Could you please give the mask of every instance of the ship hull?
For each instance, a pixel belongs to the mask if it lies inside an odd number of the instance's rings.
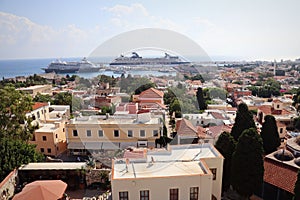
[[[47,73],[52,73],[50,72],[61,73],[75,73],[80,72],[84,73],[93,72],[98,72],[100,69],[101,68],[94,65],[94,64],[90,62],[85,58],[83,58],[82,61],[78,62],[63,62],[59,60],[58,60],[55,62],[50,63],[48,67],[46,68],[41,68]]]
[[[44,69],[46,73],[50,73],[54,72],[57,73],[77,73],[78,71],[78,69]]]
[[[177,65],[188,64],[191,62],[177,62],[161,63],[151,63],[135,62],[113,62],[109,64],[112,65],[126,65],[124,66],[129,65]]]

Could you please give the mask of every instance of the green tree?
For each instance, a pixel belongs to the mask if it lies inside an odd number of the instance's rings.
[[[172,116],[174,112],[175,114],[175,116],[176,118],[181,117],[181,107],[180,103],[178,99],[176,99],[170,104],[169,109],[170,116],[171,114]]]
[[[37,94],[33,99],[34,102],[50,102],[52,104],[53,101],[51,96],[47,94],[45,95],[38,93]]]
[[[203,84],[205,81],[202,76],[201,74],[198,74],[196,75],[192,77],[191,76],[191,80],[200,80]]]
[[[97,82],[102,83],[110,83],[108,84],[112,87],[115,87],[117,83],[117,79],[112,76],[112,77],[104,75],[100,75],[96,77],[98,78],[96,79],[100,80]]]
[[[158,137],[160,138],[155,139],[155,144],[156,148],[158,143],[160,146],[160,147],[164,147],[169,143],[173,140],[172,139],[164,135],[162,136]]]
[[[72,103],[70,108],[72,112],[76,111],[80,111],[81,110],[83,106],[83,102],[82,98],[76,96],[72,96]]]
[[[14,138],[20,138],[26,141],[31,137],[31,130],[30,119],[26,119],[25,115],[28,111],[32,110],[32,100],[30,96],[24,94],[20,91],[16,90],[12,87],[6,86],[2,89],[0,89],[0,138],[8,136]],[[29,123],[25,123],[26,120]]]
[[[219,88],[213,87],[215,88],[209,88],[209,96],[211,99],[214,98],[219,98],[223,100],[225,100],[227,95],[227,94],[226,90]]]
[[[27,119],[25,115],[28,111],[32,110],[32,100],[30,96],[26,95],[12,87],[5,86],[4,88],[0,89],[0,156],[0,180],[2,180],[11,170],[29,162],[35,162],[41,160],[42,158],[41,154],[37,153],[35,149],[35,146],[27,143],[31,137],[34,129],[31,125],[31,118]]]
[[[140,86],[136,89],[135,89],[134,93],[137,95],[146,90],[150,88],[155,88],[155,84],[153,83],[148,83],[144,84]]]
[[[263,164],[263,147],[262,140],[260,136],[257,132],[255,128],[251,128],[243,131],[242,135],[239,137],[235,152],[233,153],[232,160],[231,174],[234,174],[231,177],[231,184],[234,190],[238,192],[242,196],[248,198],[255,192],[260,190],[262,186],[263,182],[264,167]]]
[[[266,115],[264,119],[264,123],[262,124],[261,135],[263,142],[263,147],[266,154],[268,154],[277,150],[277,149],[280,145],[280,139],[276,122],[274,116],[270,115]]]
[[[112,108],[108,106],[105,106],[101,107],[101,115],[106,115],[107,113],[110,114],[114,114],[112,112]]]
[[[30,162],[38,162],[43,160],[44,159],[43,155],[37,152],[35,148],[35,145],[29,144],[21,139],[17,139],[15,138],[13,139],[9,137],[5,137],[0,139],[0,147],[1,145],[0,152],[1,156],[0,159],[0,181],[2,180],[14,169],[21,166],[23,164],[27,164]]]
[[[176,97],[176,96],[173,91],[169,88],[167,88],[167,90],[164,94],[163,100],[164,98],[164,102],[166,105],[170,105]]]
[[[259,88],[256,86],[250,86],[246,88],[251,91],[253,96],[257,96],[258,94]]]
[[[197,90],[196,95],[198,103],[199,109],[199,110],[203,110],[207,109],[207,104],[205,102],[202,89],[200,86]]]
[[[298,172],[297,180],[295,184],[294,191],[294,200],[300,200],[300,169]]]
[[[154,87],[156,86],[151,84],[154,84],[149,79],[144,77],[138,78],[134,78],[130,75],[129,75],[125,78],[121,78],[118,84],[120,88],[121,91],[130,94],[135,93],[135,89],[138,92],[140,92],[140,90],[141,89],[141,90],[145,89],[146,86],[152,86]],[[138,88],[140,88],[139,90],[137,90]],[[144,84],[145,86],[143,86]]]
[[[239,137],[242,133],[245,130],[251,128],[256,128],[255,122],[254,122],[252,113],[248,110],[248,106],[244,103],[242,103],[238,105],[238,108],[234,124],[231,131],[231,134],[234,138],[237,141]]]
[[[62,92],[57,94],[54,96],[53,104],[58,105],[70,105],[71,112],[77,111],[81,109],[83,104],[82,99],[78,97],[73,96],[71,93],[66,92]]]
[[[300,130],[300,117],[296,117],[298,118],[295,118],[293,124],[294,124],[294,128],[298,130]]]
[[[54,97],[54,101],[52,102],[56,105],[70,105],[72,101],[72,97],[71,93],[65,92],[59,92],[61,93],[57,93]]]
[[[223,169],[222,188],[222,192],[226,192],[229,188],[230,187],[231,169],[231,162],[232,156],[234,152],[236,147],[236,143],[234,139],[230,134],[231,133],[223,132],[219,137],[217,141],[215,146],[220,153],[222,154],[224,158]]]

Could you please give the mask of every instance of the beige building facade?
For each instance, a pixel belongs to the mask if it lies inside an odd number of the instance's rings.
[[[166,200],[177,199],[185,199],[202,200],[221,199],[221,191],[223,167],[223,158],[219,152],[210,144],[204,144],[202,145],[196,144],[194,145],[172,145],[166,150],[148,150],[144,159],[118,159],[113,161],[111,178],[112,192],[112,199],[116,200],[137,199],[162,199]]]
[[[141,114],[118,116],[108,116],[104,117],[100,116],[92,116],[73,119],[66,126],[68,144],[68,148],[71,154],[76,155],[86,154],[103,150],[123,149],[129,146],[142,147],[155,147],[155,140],[161,136],[162,128],[162,121],[160,116],[151,116],[151,113],[143,113]]]
[[[38,129],[34,130],[33,137],[29,142],[36,145],[36,149],[44,155],[51,156],[55,157],[64,152],[67,148],[65,128],[65,124],[68,120],[70,116],[70,106],[62,105],[50,105],[47,103],[36,102],[33,106],[32,111],[27,113],[26,116],[28,119],[30,116],[33,120],[32,124],[38,126]]]

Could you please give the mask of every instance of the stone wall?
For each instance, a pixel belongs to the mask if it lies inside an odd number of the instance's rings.
[[[16,184],[17,174],[17,170],[15,169],[0,183],[0,200],[6,200],[12,198],[14,194]]]
[[[89,186],[93,183],[104,183],[107,181],[104,179],[109,178],[109,173],[112,171],[109,169],[93,169],[91,170],[86,172],[86,182],[87,186]]]

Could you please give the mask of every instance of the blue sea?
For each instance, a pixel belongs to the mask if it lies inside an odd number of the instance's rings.
[[[0,78],[12,78],[18,76],[27,76],[35,74],[43,74],[44,72],[41,68],[46,68],[49,64],[51,62],[55,60],[55,58],[46,58],[44,59],[27,59],[5,60],[0,60]],[[153,75],[158,76],[169,75],[174,76],[177,74],[174,72],[166,73],[162,72],[152,71],[144,71],[136,70],[134,71],[132,70],[127,72],[127,74],[144,76]],[[100,71],[102,72],[84,73],[75,73],[79,76],[85,78],[92,78],[102,74],[110,76],[118,77],[122,74],[116,74],[112,72],[114,71]],[[78,61],[81,59],[79,58],[64,58],[60,60],[69,61]],[[68,75],[72,75],[74,74],[70,74]]]

